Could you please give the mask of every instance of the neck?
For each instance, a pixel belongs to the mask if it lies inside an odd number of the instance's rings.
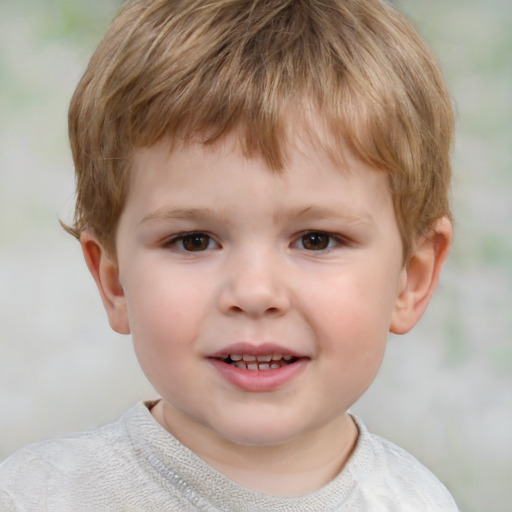
[[[269,495],[283,497],[293,497],[308,494],[324,486],[337,476],[347,461],[356,444],[358,433],[356,425],[348,414],[338,417],[320,429],[301,437],[279,445],[265,446],[249,446],[235,443],[222,438],[211,439],[211,433],[188,428],[175,428],[176,424],[164,408],[162,400],[152,409],[152,414],[158,422],[198,456],[218,471],[241,486]]]

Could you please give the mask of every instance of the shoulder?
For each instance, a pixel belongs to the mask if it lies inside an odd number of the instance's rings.
[[[364,494],[383,504],[383,508],[378,508],[374,510],[386,510],[401,511],[458,512],[457,507],[450,493],[434,474],[422,464],[410,453],[389,441],[369,432],[365,426],[359,419],[355,419],[360,433],[359,441],[353,456],[351,468],[359,486],[363,487]]]
[[[94,430],[69,434],[33,443],[26,446],[17,451],[5,460],[0,466],[0,476],[19,470],[26,470],[29,464],[50,469],[55,472],[66,472],[71,468],[78,471],[86,462],[98,460],[100,454],[105,455],[112,450],[119,443],[130,442],[123,419],[116,422]]]
[[[31,444],[17,451],[0,464],[0,509],[5,510],[43,510],[67,505],[69,497],[80,492],[88,492],[83,482],[91,482],[99,494],[102,488],[108,488],[109,469],[113,466],[129,466],[133,455],[128,425],[136,414],[137,407],[127,412],[119,421],[92,431],[71,434]]]

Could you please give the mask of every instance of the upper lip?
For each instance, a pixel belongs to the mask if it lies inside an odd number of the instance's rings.
[[[231,344],[214,353],[211,354],[207,357],[214,358],[225,358],[231,355],[245,355],[260,356],[278,354],[289,356],[296,358],[308,357],[305,355],[293,350],[271,342],[257,343],[239,342],[237,343]]]

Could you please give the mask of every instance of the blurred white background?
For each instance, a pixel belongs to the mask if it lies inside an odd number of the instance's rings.
[[[457,222],[454,248],[429,311],[412,334],[391,338],[384,366],[372,388],[354,408],[374,431],[409,449],[447,484],[464,512],[512,512],[512,25],[512,0],[404,0],[399,4],[409,13],[441,59],[458,109],[458,130],[455,154],[454,208]],[[114,420],[136,400],[155,396],[135,361],[129,338],[111,333],[96,290],[83,262],[78,243],[62,231],[58,223],[59,216],[70,220],[73,201],[73,169],[67,141],[66,115],[68,102],[88,59],[121,1],[109,0],[0,0],[0,460],[25,443],[71,431],[89,429]]]

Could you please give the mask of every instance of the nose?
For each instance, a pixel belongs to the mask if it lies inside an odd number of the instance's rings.
[[[245,257],[233,258],[226,261],[225,277],[219,299],[220,309],[226,314],[244,314],[253,318],[265,316],[280,316],[286,313],[290,308],[290,292],[285,283],[285,271],[277,258],[272,258],[268,254],[256,253]]]

